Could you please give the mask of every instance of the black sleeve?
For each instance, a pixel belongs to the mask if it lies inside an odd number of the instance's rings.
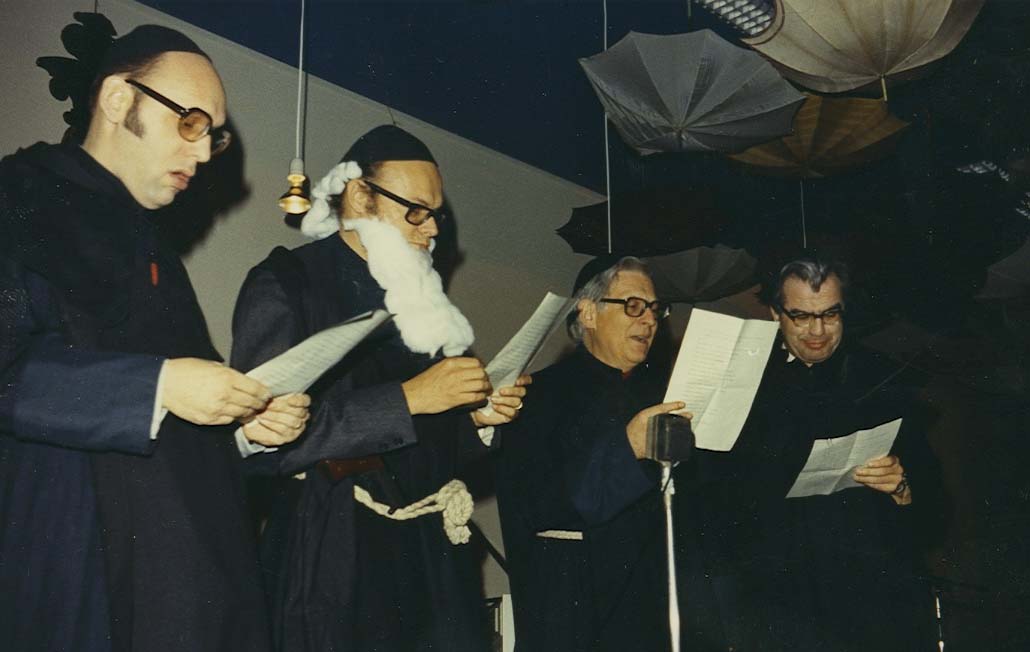
[[[60,332],[50,285],[44,279],[5,257],[0,257],[0,432],[36,442],[84,450],[148,454],[154,444],[150,432],[155,410],[158,379],[165,358],[159,356],[92,350],[68,344]]]
[[[534,530],[569,527],[572,523],[598,525],[614,517],[656,485],[655,479],[644,472],[641,462],[635,458],[626,435],[626,422],[610,405],[582,404],[554,387],[554,383],[538,381],[532,386],[519,419],[504,427],[499,482],[509,486],[508,492],[519,506],[527,525]]]
[[[354,389],[345,375],[312,395],[311,417],[304,432],[299,439],[272,452],[256,453],[245,460],[245,468],[251,472],[291,474],[309,468],[322,459],[349,458],[382,453],[415,443],[416,437],[404,395],[399,382]],[[276,274],[266,267],[258,266],[250,272],[240,292],[233,318],[233,341],[231,364],[236,369],[247,371],[285,351],[306,338],[302,315],[298,315],[293,302],[284,290]]]

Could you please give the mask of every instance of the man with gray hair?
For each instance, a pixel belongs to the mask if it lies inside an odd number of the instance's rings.
[[[782,265],[765,283],[759,295],[781,327],[747,422],[731,453],[706,456],[719,480],[703,487],[690,505],[678,503],[705,535],[701,546],[721,615],[726,647],[741,650],[808,650],[841,651],[923,649],[920,636],[930,604],[917,605],[918,587],[914,580],[913,519],[933,502],[936,468],[913,413],[913,402],[892,367],[844,340],[848,269],[839,261],[806,254]],[[806,462],[814,440],[837,438],[899,418],[906,417],[891,453],[855,469],[852,476],[861,486],[830,494],[789,499],[785,497]]]
[[[576,281],[576,307],[569,324],[570,335],[580,344],[572,355],[534,375],[534,398],[527,403],[520,420],[504,427],[504,439],[498,467],[498,499],[515,611],[516,649],[526,652],[589,650],[663,650],[669,647],[664,588],[666,584],[658,464],[644,459],[647,422],[651,416],[683,409],[682,402],[660,404],[665,380],[653,373],[646,361],[661,320],[668,315],[668,306],[658,299],[647,269],[637,258],[606,258],[591,261]]]

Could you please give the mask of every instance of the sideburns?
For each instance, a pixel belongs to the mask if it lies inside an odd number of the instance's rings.
[[[365,206],[365,210],[367,215],[378,215],[377,208],[377,204],[378,198],[375,193],[369,191],[367,200]]]
[[[133,103],[127,113],[123,122],[124,127],[138,137],[142,138],[145,132],[144,127],[139,118],[139,107],[141,95],[137,90],[134,95]]]

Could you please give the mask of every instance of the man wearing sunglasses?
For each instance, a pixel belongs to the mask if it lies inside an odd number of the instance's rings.
[[[272,399],[266,387],[221,364],[179,256],[158,237],[151,211],[169,204],[188,186],[198,167],[227,143],[225,94],[212,63],[196,44],[177,31],[145,25],[114,41],[101,60],[89,98],[90,119],[81,142],[32,146],[0,162],[0,303],[3,315],[0,359],[0,639],[5,650],[266,650],[269,643],[254,546],[241,501],[233,427],[215,427],[241,421],[244,436],[271,446],[298,437],[307,416],[305,395]]]
[[[927,630],[931,602],[919,603],[919,587],[914,580],[914,527],[923,518],[932,518],[938,474],[909,390],[901,381],[896,367],[865,352],[845,338],[848,272],[840,261],[807,254],[779,266],[763,286],[760,296],[781,328],[778,344],[774,346],[747,422],[731,453],[704,455],[718,481],[701,488],[691,500],[679,503],[684,521],[705,534],[699,547],[684,552],[703,555],[720,610],[726,646],[734,649],[855,651],[872,649],[897,651],[923,649],[934,640]],[[840,437],[904,416],[904,422],[890,455],[869,461],[852,472],[859,486],[827,495],[785,499],[807,459],[814,440]]]
[[[498,499],[515,615],[516,651],[533,652],[576,650],[667,650],[669,646],[662,512],[657,464],[644,458],[647,422],[651,416],[683,409],[683,403],[660,404],[665,379],[650,368],[647,358],[661,321],[668,315],[668,306],[658,299],[646,267],[636,258],[603,257],[587,263],[574,285],[576,306],[569,318],[569,334],[580,344],[572,355],[534,375],[534,393],[519,420],[501,430],[504,438],[498,461]]]
[[[245,461],[252,471],[285,477],[284,497],[293,492],[301,497],[294,507],[285,499],[274,508],[263,538],[262,557],[272,596],[275,637],[282,650],[320,652],[324,650],[402,652],[418,650],[488,651],[479,567],[464,521],[471,513],[471,497],[455,477],[465,465],[485,455],[494,444],[492,427],[517,417],[530,378],[520,378],[514,387],[492,388],[481,362],[467,352],[474,336],[468,322],[445,294],[431,257],[434,239],[445,222],[442,176],[433,155],[422,141],[397,126],[385,125],[361,135],[330,174],[312,188],[313,205],[302,223],[302,231],[319,240],[293,250],[279,248],[250,272],[240,292],[234,317],[232,364],[241,370],[261,363],[316,332],[373,309],[385,308],[394,316],[312,388],[312,418],[304,437],[273,451],[256,452]],[[408,507],[414,504],[448,505],[444,519],[434,511]],[[478,410],[489,397],[492,410]],[[306,475],[302,481],[289,478],[300,471]]]

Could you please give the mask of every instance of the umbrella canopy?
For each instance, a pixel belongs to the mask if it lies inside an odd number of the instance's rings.
[[[782,66],[787,77],[817,91],[833,93],[852,90],[894,75],[912,76],[914,70],[947,55],[965,35],[986,0],[776,0],[776,16],[771,26],[763,33],[743,41]]]
[[[657,294],[665,300],[670,301],[696,303],[702,301],[711,301],[734,294],[753,285],[756,265],[756,261],[743,249],[735,249],[719,244],[714,247],[703,246],[672,254],[648,257],[646,261],[655,284]]]
[[[793,117],[804,98],[778,74],[770,64],[752,51],[733,46],[709,30],[676,35],[655,35],[632,32],[606,51],[580,61],[609,118],[627,143],[641,153],[696,151],[738,152],[751,146],[789,133]]]
[[[809,96],[796,116],[794,134],[772,142],[754,147],[742,153],[729,157],[771,175],[806,178],[823,177],[871,162],[889,154],[907,124],[889,113],[885,102],[875,99],[851,98],[827,98],[819,96]]]
[[[646,256],[675,252],[701,245],[710,240],[725,221],[724,217],[716,208],[713,194],[708,190],[695,190],[674,187],[652,189],[621,194],[613,198],[611,219],[611,254]],[[596,256],[609,253],[608,214],[608,201],[596,204],[574,208],[568,222],[556,231],[576,252]]]

